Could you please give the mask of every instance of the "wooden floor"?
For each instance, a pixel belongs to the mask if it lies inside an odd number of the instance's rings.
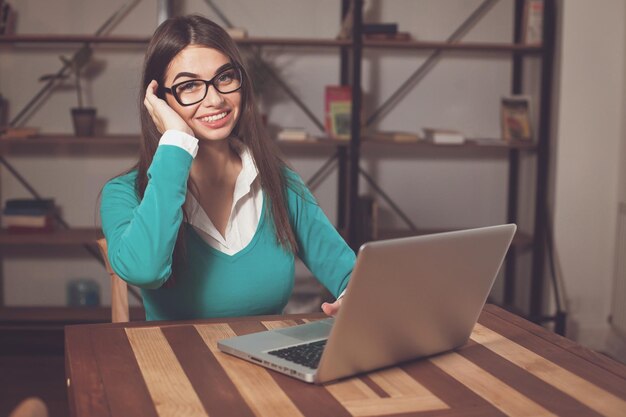
[[[47,405],[50,417],[67,417],[69,413],[65,383],[65,376],[63,346],[63,333],[62,329],[39,331],[30,330],[0,329],[0,417],[8,416],[13,408],[21,401],[28,397],[35,396],[41,398]]]

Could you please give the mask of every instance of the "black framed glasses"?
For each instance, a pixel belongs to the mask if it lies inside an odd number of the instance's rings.
[[[242,82],[243,74],[241,70],[238,66],[232,66],[221,71],[210,80],[194,79],[184,81],[173,85],[169,88],[162,88],[167,93],[172,94],[178,103],[183,106],[188,106],[196,104],[204,100],[208,92],[209,85],[212,85],[220,94],[229,94],[238,91],[242,86]]]

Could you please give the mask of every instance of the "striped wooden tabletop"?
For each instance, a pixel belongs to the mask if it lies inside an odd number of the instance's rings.
[[[82,325],[66,327],[66,367],[70,408],[74,416],[151,416],[156,417],[205,416],[423,416],[626,416],[626,366],[594,353],[494,306],[487,305],[467,345],[453,352],[321,386],[311,385],[219,352],[215,342],[222,338],[293,324],[321,317],[317,315],[279,316],[184,322]]]

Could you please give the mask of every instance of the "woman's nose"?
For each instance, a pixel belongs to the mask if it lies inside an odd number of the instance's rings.
[[[223,100],[222,96],[216,89],[213,85],[209,85],[208,88],[207,93],[203,101],[202,100],[202,105],[206,107],[215,106],[222,104]]]

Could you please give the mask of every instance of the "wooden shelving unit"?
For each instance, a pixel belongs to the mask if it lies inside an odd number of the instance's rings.
[[[490,143],[469,141],[462,145],[445,147],[422,142],[393,144],[398,149],[410,151],[411,155],[419,154],[419,150],[436,149],[438,153],[448,149],[452,152],[467,151],[468,154],[483,150],[491,152],[501,149],[508,155],[509,176],[507,189],[508,195],[506,222],[518,223],[520,152],[533,153],[536,163],[536,179],[534,219],[533,230],[517,233],[514,249],[507,255],[503,305],[514,305],[516,289],[516,266],[517,252],[521,249],[530,249],[532,253],[532,271],[529,278],[531,302],[528,311],[528,318],[544,322],[543,306],[547,200],[550,130],[551,91],[555,45],[556,5],[555,0],[545,0],[543,14],[543,43],[538,46],[525,45],[522,41],[523,27],[524,0],[515,0],[513,10],[513,30],[511,43],[405,41],[364,40],[361,36],[363,21],[363,0],[355,0],[350,4],[354,11],[352,22],[352,35],[353,43],[346,57],[350,60],[349,71],[342,72],[342,83],[352,86],[352,105],[351,138],[347,151],[348,157],[344,167],[347,171],[347,180],[349,184],[346,213],[347,225],[341,225],[347,229],[347,240],[354,244],[357,237],[358,221],[358,197],[359,182],[362,172],[359,164],[361,155],[381,145],[368,140],[364,133],[361,119],[362,107],[361,66],[364,52],[370,49],[429,51],[439,53],[447,51],[489,54],[509,54],[512,63],[511,90],[502,94],[523,94],[524,58],[531,57],[540,61],[540,89],[538,102],[539,114],[536,143]],[[379,238],[398,236],[397,232],[379,231]],[[348,2],[344,0],[342,12],[347,13]],[[421,233],[421,230],[411,230],[410,234]],[[385,149],[392,148],[386,143]]]

